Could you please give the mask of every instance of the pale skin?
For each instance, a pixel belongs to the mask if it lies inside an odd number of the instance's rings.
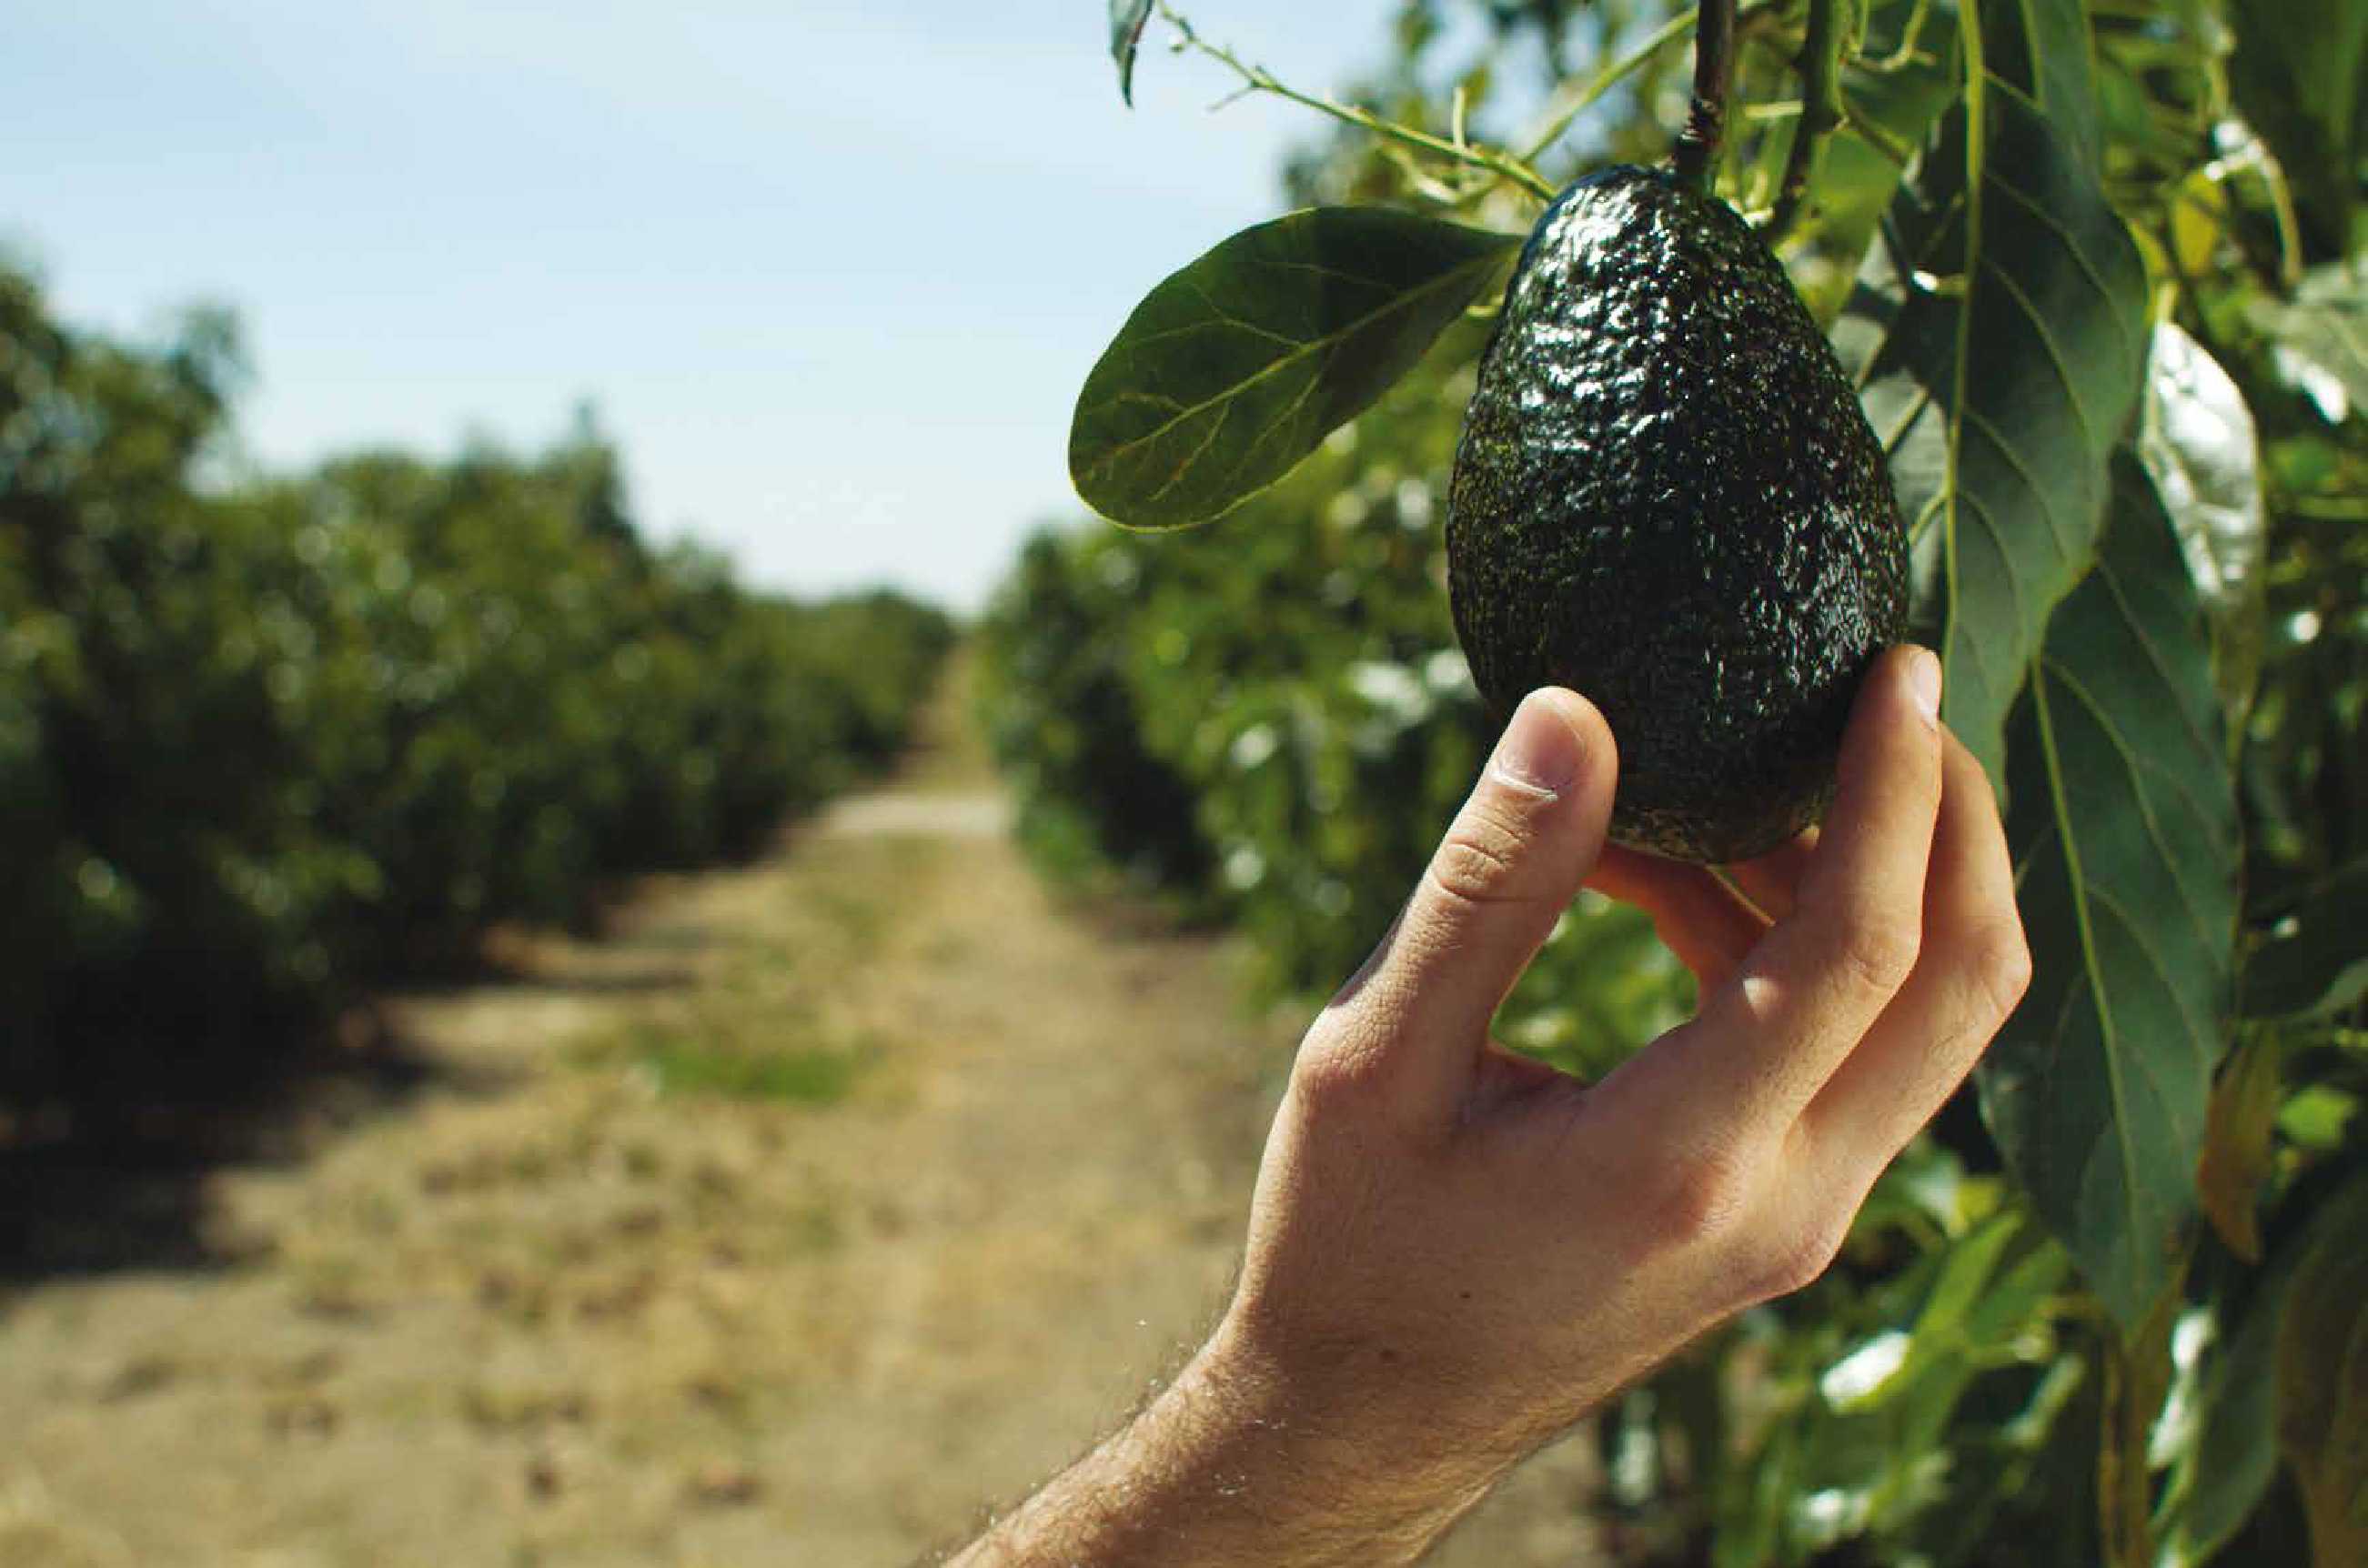
[[[1389,937],[1315,1021],[1301,1047],[1262,1159],[1238,1289],[1211,1338],[1142,1414],[951,1559],[958,1568],[1188,1568],[1248,1562],[1295,1568],[1413,1562],[1513,1465],[1706,1330],[1746,1306],[1802,1288],[1827,1268],[1874,1178],[1962,1080],[2027,986],[2029,964],[1994,797],[1978,766],[1937,721],[1940,667],[1926,651],[1901,647],[1876,661],[1855,705],[1824,828],[1730,873],[1741,893],[1709,872],[1607,846],[1603,837],[1618,768],[1613,737],[1594,708],[1569,690],[1543,689],[1523,702]],[[1487,1034],[1496,1008],[1582,885],[1641,906],[1700,982],[1698,1014],[1590,1085],[1506,1052]]]

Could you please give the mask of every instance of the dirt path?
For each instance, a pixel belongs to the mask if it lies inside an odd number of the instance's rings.
[[[394,1015],[431,1071],[404,1102],[315,1139],[287,1162],[219,1172],[203,1192],[207,1262],[53,1280],[0,1298],[0,1568],[150,1565],[896,1564],[964,1529],[984,1504],[1024,1489],[1121,1416],[1204,1325],[1225,1283],[1292,1024],[1242,1009],[1235,953],[1221,944],[1117,933],[1052,902],[1002,835],[1003,806],[951,701],[929,747],[885,790],[847,800],[755,867],[655,885],[608,939],[523,947],[518,982],[397,1003]],[[1532,1465],[1438,1558],[1461,1566],[1588,1562],[1583,1457],[1575,1446]]]

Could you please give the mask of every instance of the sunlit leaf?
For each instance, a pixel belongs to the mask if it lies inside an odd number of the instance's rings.
[[[2237,812],[2203,619],[2175,535],[2139,463],[2126,454],[2113,466],[2113,509],[2096,566],[2051,619],[2030,690],[2014,715],[2009,835],[2036,971],[2029,994],[1989,1052],[1978,1075],[1986,1117],[2009,1164],[2115,1317],[2126,1327],[2140,1324],[2166,1287],[2196,1203],[2196,1176],[2212,1074],[2225,1045],[2237,915]]]
[[[1154,8],[1154,0],[1110,0],[1109,12],[1111,54],[1118,70],[1122,99],[1131,105],[1131,83],[1140,40]]]
[[[1105,517],[1134,528],[1173,528],[1211,520],[1283,476],[1337,426],[1364,409],[1398,380],[1508,262],[1520,239],[1381,207],[1311,208],[1237,233],[1156,287],[1138,306],[1092,371],[1079,397],[1070,434],[1070,473],[1081,497]]]
[[[2138,400],[2147,344],[2146,278],[2138,252],[2098,186],[2093,108],[2083,111],[2088,55],[2074,0],[2031,0],[2027,5],[1986,6],[1986,68],[1949,115],[1896,195],[1839,336],[1848,356],[1862,355],[1866,410],[1885,448],[1913,540],[1918,632],[1942,651],[1949,667],[1945,717],[1996,779],[2003,777],[2003,727],[2051,609],[2086,570],[2104,511],[2107,463]],[[2066,55],[2058,40],[2083,40]]]
[[[2354,411],[2368,411],[2368,265],[2356,269],[2331,264],[2308,273],[2291,301],[2260,299],[2251,309],[2257,325],[2275,339],[2274,354],[2284,378],[2308,396],[2330,423],[2340,423]]]
[[[1934,1364],[1997,1348],[1991,1342],[2027,1329],[2031,1310],[2059,1282],[2065,1268],[2065,1255],[2051,1244],[2026,1254],[2003,1269],[2009,1250],[2032,1228],[2023,1211],[2009,1209],[1975,1227],[1942,1252],[1930,1287],[1909,1324],[1886,1328],[1860,1345],[1821,1376],[1819,1392],[1839,1412],[1847,1414],[1875,1410],[1896,1400]]]
[[[2309,1520],[2314,1568],[2352,1568],[2368,1560],[2368,1177],[2350,1184],[2313,1221],[2314,1236],[2288,1284],[2278,1346],[2279,1438],[2293,1467]]]
[[[2198,343],[2176,324],[2165,322],[2155,330],[2138,449],[2180,540],[2213,629],[2221,700],[2240,726],[2260,662],[2264,598],[2261,569],[2265,545],[2265,513],[2260,495],[2254,421],[2236,383]]]
[[[2280,924],[2272,937],[2248,958],[2243,973],[2243,1010],[2248,1017],[2261,1018],[2323,1017],[2348,1007],[2368,994],[2368,858],[2345,866],[2317,885]]]

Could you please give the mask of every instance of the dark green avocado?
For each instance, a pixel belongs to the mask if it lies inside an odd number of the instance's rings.
[[[1852,386],[1775,256],[1733,209],[1659,171],[1621,165],[1578,181],[1550,205],[1526,244],[1481,367],[1454,465],[1447,528],[1452,610],[1479,690],[1501,715],[1539,685],[1566,685],[1591,699],[1610,721],[1621,758],[1611,835],[1623,844],[1687,860],[1725,863],[1768,851],[1815,821],[1824,807],[1850,703],[1870,662],[1902,634],[1907,608],[1907,543],[1881,449]]]

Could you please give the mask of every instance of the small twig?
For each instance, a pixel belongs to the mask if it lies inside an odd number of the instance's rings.
[[[1183,16],[1161,0],[1157,13],[1178,30],[1181,43],[1233,71],[1243,81],[1245,93],[1266,93],[1328,116],[1386,139],[1480,170],[1518,186],[1540,199],[1551,199],[1555,189],[1522,160],[1491,148],[1458,143],[1383,118],[1363,108],[1292,88],[1261,67],[1246,62],[1227,48],[1204,40]]]
[[[1840,60],[1846,40],[1839,25],[1838,0],[1810,0],[1806,33],[1797,63],[1802,82],[1802,117],[1794,131],[1774,210],[1765,234],[1771,245],[1782,240],[1795,225],[1809,187],[1819,172],[1829,136],[1844,123],[1845,108],[1839,81]]]
[[[1389,161],[1407,182],[1411,190],[1417,195],[1445,209],[1457,209],[1468,203],[1475,194],[1494,187],[1486,182],[1473,187],[1460,187],[1436,174],[1436,165],[1414,150],[1386,142],[1378,149],[1381,155]]]
[[[1891,74],[1905,70],[1918,60],[1921,30],[1929,15],[1930,0],[1916,0],[1903,28],[1899,43],[1893,54],[1878,59],[1864,59],[1857,62],[1861,69],[1878,74]]]
[[[1732,73],[1736,0],[1704,0],[1697,15],[1693,92],[1688,121],[1678,140],[1673,156],[1678,179],[1697,190],[1709,191],[1724,136],[1726,97]]]

